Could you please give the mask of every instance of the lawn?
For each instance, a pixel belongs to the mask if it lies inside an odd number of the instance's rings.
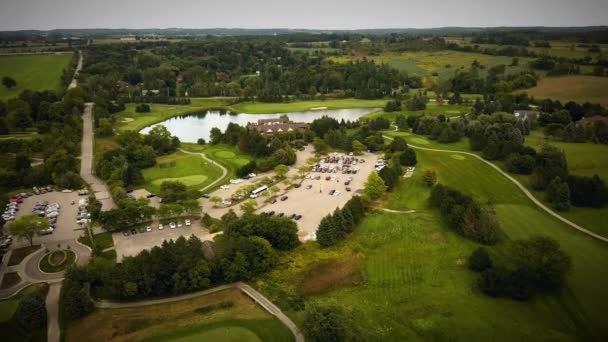
[[[228,171],[226,178],[230,179],[237,178],[236,171],[242,166],[248,163],[252,158],[252,157],[239,151],[236,147],[223,144],[213,145],[209,144],[201,145],[196,144],[182,143],[182,148],[187,151],[197,153],[203,153],[210,159],[211,159],[225,167]],[[221,171],[218,175],[211,180],[212,181],[221,175]],[[223,184],[220,182],[216,185],[218,187]],[[214,188],[209,188],[208,192],[212,191]]]
[[[233,111],[241,113],[258,114],[273,113],[298,112],[319,109],[335,109],[358,108],[383,108],[387,100],[367,100],[348,98],[350,99],[313,100],[315,101],[299,101],[284,103],[271,103],[255,102],[239,103],[230,107]]]
[[[155,341],[198,341],[202,340],[219,341],[292,341],[293,337],[290,331],[275,318],[265,311],[249,298],[236,289],[231,289],[212,294],[172,303],[141,307],[118,309],[98,309],[93,313],[78,321],[70,322],[65,335],[65,341],[80,341],[84,339],[91,341],[132,341],[136,340]],[[219,308],[206,313],[199,313],[195,310],[223,302],[232,302],[233,306],[226,308]]]
[[[130,130],[134,130],[138,131],[146,127],[176,116],[200,112],[203,112],[209,109],[223,107],[225,103],[224,100],[212,98],[192,98],[190,105],[176,105],[154,104],[150,104],[151,111],[147,113],[137,113],[135,110],[136,104],[131,103],[126,105],[126,109],[116,115],[118,116],[116,127],[119,131]]]
[[[395,191],[384,199],[383,203],[388,209],[416,209],[414,214],[400,214],[380,212],[369,215],[348,240],[334,248],[320,249],[313,243],[302,246],[291,255],[282,256],[279,262],[282,266],[257,282],[256,286],[275,301],[295,293],[303,276],[318,263],[334,258],[348,260],[357,254],[364,261],[361,267],[365,280],[363,285],[345,287],[319,295],[307,296],[304,301],[336,304],[350,310],[354,322],[364,330],[363,340],[495,340],[503,341],[546,340],[588,340],[605,338],[608,334],[605,318],[608,313],[608,295],[605,291],[608,281],[608,250],[606,244],[590,238],[561,223],[538,209],[514,184],[480,161],[471,157],[456,158],[450,153],[417,151],[419,163],[413,177],[403,181]],[[574,268],[568,277],[568,287],[558,295],[538,297],[528,302],[489,298],[475,288],[475,274],[465,269],[465,260],[477,245],[448,230],[436,211],[428,207],[429,189],[421,183],[421,171],[425,168],[432,168],[438,171],[439,181],[471,195],[482,204],[490,203],[496,210],[504,235],[501,242],[491,251],[502,256],[509,240],[526,238],[539,234],[552,236],[572,258]],[[291,309],[287,313],[301,326],[304,312]]]
[[[0,100],[5,100],[9,98],[18,96],[24,89],[37,90],[61,90],[61,85],[60,80],[63,70],[67,68],[72,57],[72,53],[64,53],[59,54],[0,56],[0,77],[8,76],[13,78],[17,82],[17,86],[9,90],[0,85]]]
[[[93,241],[92,243],[88,234],[84,234],[84,235],[78,238],[78,241],[92,248],[93,248],[93,243],[98,249],[103,250],[111,247],[115,245],[112,238],[112,233],[108,232],[104,232],[97,234],[93,235]]]
[[[448,117],[458,117],[462,114],[466,114],[470,112],[471,105],[469,104],[451,105],[446,103],[441,105],[434,101],[428,102],[425,110],[413,111],[405,110],[398,112],[388,112],[380,111],[368,114],[364,117],[369,118],[375,118],[381,116],[385,117],[391,121],[394,121],[397,115],[401,115],[408,116],[412,114],[419,115],[435,116],[442,114]]]
[[[559,100],[563,103],[568,101],[597,103],[608,106],[608,81],[607,77],[575,75],[577,76],[570,76],[547,77],[540,80],[536,87],[525,90],[528,94],[537,98],[549,98],[555,100]]]
[[[20,327],[16,321],[12,319],[21,299],[27,295],[39,290],[46,292],[48,288],[47,283],[42,283],[38,284],[35,284],[23,289],[16,295],[9,299],[0,301],[0,331],[2,331],[2,341],[5,342],[40,341],[46,341],[46,328],[33,331],[24,332]]]
[[[39,262],[39,267],[42,272],[49,273],[55,273],[63,271],[74,263],[76,259],[76,256],[74,252],[70,250],[63,250],[65,253],[65,258],[63,259],[60,258],[61,254],[60,255],[61,251],[54,251],[45,255]],[[57,262],[54,264],[50,264],[49,257],[53,262]]]
[[[157,164],[153,167],[142,170],[145,181],[145,188],[152,193],[159,193],[161,184],[165,181],[178,181],[183,183],[190,189],[200,189],[220,177],[222,173],[220,168],[213,164],[205,160],[199,155],[187,154],[179,151],[165,156],[157,157]]]

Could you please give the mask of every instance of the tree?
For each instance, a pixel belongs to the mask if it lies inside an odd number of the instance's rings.
[[[5,75],[2,79],[2,84],[8,89],[10,89],[16,86],[17,84],[17,83],[13,78],[6,76]]]
[[[547,198],[554,208],[558,210],[563,211],[568,210],[570,206],[570,191],[567,183],[561,180],[560,177],[555,177],[549,184],[547,188]]]
[[[281,179],[285,178],[285,175],[289,172],[289,168],[286,165],[280,164],[276,166],[275,165],[274,171],[276,175],[277,178]]]
[[[40,291],[36,291],[20,300],[16,311],[15,312],[15,317],[20,326],[25,330],[28,331],[34,330],[46,327],[47,321],[47,315],[45,303],[45,295]]]
[[[48,221],[44,218],[39,217],[34,215],[28,215],[20,218],[16,220],[9,225],[9,230],[11,234],[19,239],[27,239],[32,247],[33,245],[33,239],[36,234],[43,230],[48,228]]]
[[[346,318],[344,312],[336,306],[329,306],[309,305],[306,309],[303,326],[304,333],[307,340],[311,341],[328,342],[339,342],[347,340],[348,332],[349,329],[346,324]]]
[[[372,172],[368,177],[365,183],[364,193],[372,200],[378,199],[387,189],[386,185],[382,179],[376,172]]]
[[[400,154],[399,159],[401,165],[408,166],[414,166],[417,164],[417,160],[416,153],[413,148],[408,148]]]
[[[400,137],[395,137],[388,146],[388,149],[392,152],[398,152],[406,150],[408,147],[407,143],[404,138]]]
[[[352,150],[354,155],[362,155],[365,150],[367,149],[365,145],[358,140],[353,140],[352,145]]]
[[[210,198],[210,202],[214,203],[214,206],[217,206],[221,201],[222,203],[222,199],[218,196],[214,196]]]
[[[431,169],[425,169],[423,172],[423,181],[427,186],[432,187],[437,181],[437,174],[435,170]]]
[[[329,147],[328,146],[323,139],[319,138],[320,137],[315,137],[313,140],[313,145],[317,154],[322,154],[326,153]]]
[[[164,203],[173,203],[187,199],[188,195],[187,188],[185,184],[178,181],[165,181],[161,183],[160,190],[160,196]]]
[[[471,254],[468,260],[468,268],[472,270],[477,272],[481,272],[487,269],[492,268],[493,263],[488,253],[486,248],[482,247],[479,247]]]
[[[248,200],[244,202],[239,206],[245,215],[250,215],[254,213],[257,207],[257,202],[254,200]]]

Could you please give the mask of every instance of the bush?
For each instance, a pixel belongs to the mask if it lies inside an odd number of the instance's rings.
[[[18,324],[25,330],[31,330],[40,329],[46,326],[47,322],[47,315],[45,303],[45,296],[40,290],[25,297],[19,302],[15,315]]]
[[[307,340],[312,341],[346,341],[347,339],[348,328],[345,322],[346,318],[344,313],[338,306],[309,306],[306,310],[303,325],[303,329]]]
[[[197,141],[197,144],[200,145],[204,145],[206,143],[205,139],[201,138],[200,137]]]
[[[435,170],[429,169],[425,169],[423,172],[423,181],[426,186],[431,187],[437,182],[437,174]]]
[[[491,258],[488,253],[486,248],[482,247],[479,247],[471,254],[468,260],[468,268],[476,272],[481,272],[487,269],[492,268],[493,263]]]
[[[138,105],[137,105],[135,109],[136,112],[139,113],[146,113],[151,111],[150,107],[148,104],[142,103]]]
[[[401,165],[406,166],[415,166],[417,163],[417,159],[416,152],[411,148],[406,148],[405,151],[400,154],[399,158]]]
[[[525,154],[510,154],[505,161],[507,169],[510,172],[518,174],[531,174],[534,169],[535,165],[535,160],[532,156]]]

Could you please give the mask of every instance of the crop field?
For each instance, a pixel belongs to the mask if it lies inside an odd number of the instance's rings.
[[[386,100],[366,100],[349,98],[349,99],[324,100],[306,101],[298,101],[286,103],[266,103],[256,102],[240,103],[230,107],[236,112],[255,114],[273,113],[296,112],[320,109],[334,109],[357,108],[379,108],[384,107]]]
[[[273,340],[280,341],[293,341],[293,335],[282,323],[258,306],[248,297],[235,288],[187,300],[164,304],[132,308],[112,309],[98,309],[90,315],[80,320],[71,322],[65,336],[65,341],[80,341],[84,339],[92,341],[132,341],[136,340],[157,341],[241,341],[252,342]],[[223,303],[232,303],[229,307],[211,309],[207,312],[206,308]]]
[[[126,109],[118,114],[118,122],[116,127],[119,131],[132,130],[140,130],[146,127],[171,118],[177,116],[192,113],[202,112],[212,108],[223,107],[224,101],[220,99],[213,99],[193,98],[190,105],[176,105],[154,104],[150,104],[151,111],[147,113],[137,113],[135,109],[137,105],[132,103],[126,105]]]
[[[549,98],[555,100],[559,100],[563,103],[569,101],[597,103],[608,106],[608,81],[607,77],[575,75],[577,76],[570,76],[547,77],[540,80],[536,87],[525,90],[528,94],[537,98]]]
[[[352,259],[353,254],[362,254],[363,264],[361,268],[365,281],[363,285],[345,287],[325,293],[306,297],[307,302],[333,303],[352,311],[353,320],[366,334],[363,339],[378,340],[430,339],[435,340],[495,340],[504,341],[544,339],[555,340],[589,340],[591,336],[599,338],[608,334],[604,319],[607,312],[608,295],[603,291],[608,281],[608,251],[605,244],[577,232],[541,211],[513,184],[488,166],[473,158],[449,153],[417,151],[419,163],[413,178],[402,181],[398,188],[383,201],[384,207],[397,210],[414,209],[414,214],[378,212],[369,215],[348,240],[334,248],[320,249],[312,243],[299,248],[294,255],[281,260],[286,265],[259,282],[259,287],[270,295],[280,298],[282,293],[296,293],[296,287],[292,284],[318,263],[333,258]],[[490,251],[501,257],[510,240],[526,238],[540,234],[554,237],[571,257],[574,267],[568,278],[568,288],[559,294],[539,297],[525,303],[504,299],[494,299],[481,294],[475,287],[475,274],[466,269],[465,260],[477,245],[448,230],[436,211],[428,207],[429,189],[421,183],[421,171],[425,167],[438,171],[439,181],[471,195],[481,203],[492,205],[496,210],[504,235],[500,243]],[[288,311],[289,315],[301,323],[303,318],[302,311]]]
[[[410,75],[421,76],[428,76],[436,72],[440,79],[447,79],[452,76],[459,69],[468,69],[471,64],[476,60],[488,68],[494,66],[502,64],[509,66],[506,72],[517,72],[525,69],[528,61],[528,58],[520,58],[520,66],[514,67],[509,67],[513,58],[504,56],[493,56],[475,53],[471,53],[447,50],[428,52],[423,51],[413,52],[391,53],[385,53],[378,56],[364,56],[368,59],[373,60],[379,63],[385,63],[401,71],[406,72]],[[331,57],[334,61],[343,62],[353,59],[353,57],[341,57]],[[362,58],[362,57],[354,57],[355,59]]]
[[[61,88],[60,79],[65,68],[67,68],[72,57],[72,53],[64,53],[60,54],[21,55],[11,56],[0,56],[0,78],[6,76],[13,78],[17,82],[17,86],[9,90],[2,85],[0,88],[0,100],[5,100],[19,95],[24,89],[37,90],[58,90]]]
[[[145,181],[145,186],[148,191],[159,194],[161,184],[166,181],[178,181],[183,183],[190,189],[200,189],[212,182],[217,178],[221,176],[221,172],[220,168],[205,160],[199,155],[193,155],[180,152],[175,153],[157,158],[157,164],[153,167],[142,170]]]

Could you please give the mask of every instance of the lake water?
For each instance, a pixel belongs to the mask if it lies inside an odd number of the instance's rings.
[[[229,123],[235,123],[242,126],[246,126],[248,122],[256,122],[260,119],[265,119],[278,118],[283,115],[287,115],[289,119],[295,122],[300,122],[309,123],[316,119],[326,116],[332,117],[339,121],[343,119],[346,121],[356,121],[361,117],[367,114],[379,110],[374,108],[357,108],[353,109],[323,110],[286,113],[264,114],[249,114],[245,113],[235,114],[223,114],[218,111],[209,111],[199,114],[190,114],[172,118],[154,125],[145,128],[139,132],[146,135],[154,126],[163,125],[170,131],[172,135],[176,136],[183,142],[187,142],[196,143],[199,138],[203,138],[207,143],[210,139],[210,132],[212,128],[217,127],[224,133]]]

